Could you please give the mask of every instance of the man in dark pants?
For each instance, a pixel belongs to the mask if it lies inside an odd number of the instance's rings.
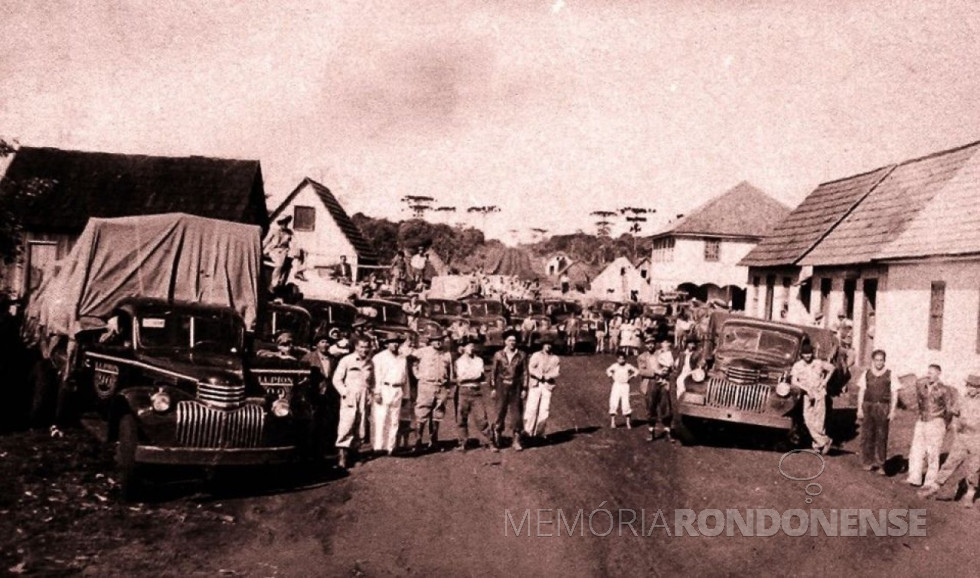
[[[507,430],[513,432],[512,448],[517,451],[523,450],[520,440],[522,426],[522,402],[526,398],[528,387],[527,358],[525,354],[517,349],[517,333],[509,330],[504,336],[505,348],[494,354],[488,381],[491,399],[494,403],[493,429],[495,446],[500,447],[500,437],[507,423]]]
[[[887,459],[887,450],[889,425],[896,412],[900,384],[890,369],[885,369],[886,355],[883,350],[875,350],[872,354],[872,367],[860,375],[857,385],[858,391],[857,417],[861,422],[861,444],[864,469],[871,471],[878,470],[878,474],[885,475],[884,465]]]
[[[486,416],[486,411],[480,389],[485,377],[484,363],[482,359],[474,355],[475,340],[467,335],[459,342],[463,352],[455,362],[455,372],[457,383],[457,396],[455,405],[459,442],[457,450],[465,452],[469,437],[469,425],[471,420],[484,439],[490,437]],[[490,446],[489,439],[485,445]],[[497,447],[493,447],[493,451],[497,451]]]
[[[317,457],[321,457],[332,447],[335,440],[339,409],[339,399],[334,389],[329,386],[336,360],[328,352],[330,342],[326,334],[318,334],[314,339],[315,348],[301,360],[311,368],[311,395],[315,401],[315,406],[312,449]]]

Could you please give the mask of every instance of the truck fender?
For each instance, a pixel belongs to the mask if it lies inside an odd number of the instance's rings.
[[[119,423],[123,416],[130,414],[137,415],[151,406],[150,397],[154,390],[149,387],[139,387],[137,388],[128,388],[112,398],[109,410],[109,423],[108,440],[113,441],[118,440],[119,427]]]

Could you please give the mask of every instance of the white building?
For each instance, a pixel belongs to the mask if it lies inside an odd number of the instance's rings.
[[[900,373],[924,374],[929,363],[941,364],[948,383],[959,385],[968,373],[980,373],[980,226],[980,142],[889,166],[865,174],[820,185],[778,229],[777,233],[744,259],[756,290],[757,315],[767,317],[781,302],[800,303],[810,314],[825,313],[824,324],[832,323],[840,312],[854,321],[854,343],[861,363],[868,363],[872,349],[885,349],[889,364]],[[778,239],[799,240],[790,252],[776,244]],[[764,298],[761,280],[766,279]]]
[[[270,221],[274,222],[283,216],[292,216],[293,242],[294,248],[302,248],[307,254],[307,268],[314,270],[322,277],[329,277],[333,275],[341,261],[341,257],[345,257],[351,266],[356,280],[370,273],[368,267],[377,265],[378,261],[374,252],[359,230],[327,187],[306,177],[271,214]]]
[[[727,302],[731,301],[736,309],[743,308],[748,268],[738,264],[773,227],[789,214],[789,209],[765,193],[746,182],[742,182],[723,194],[712,199],[654,235],[651,259],[650,283],[654,292],[681,289],[703,300],[720,299]]]
[[[634,265],[625,257],[619,257],[613,261],[591,281],[589,295],[596,299],[600,299],[620,301],[649,301],[653,298],[648,280],[643,278]]]

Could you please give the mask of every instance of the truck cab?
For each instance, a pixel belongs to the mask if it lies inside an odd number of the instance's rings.
[[[82,394],[108,421],[110,439],[119,440],[116,457],[125,492],[131,493],[139,486],[142,466],[149,464],[195,465],[199,466],[254,465],[294,460],[312,414],[308,399],[292,387],[267,388],[250,379],[246,363],[244,323],[240,315],[231,308],[144,298],[127,298],[115,306],[107,330],[79,345],[78,360],[81,366],[74,374]]]
[[[836,354],[836,340],[832,333],[826,330],[721,313],[713,316],[711,338],[706,346],[709,363],[704,379],[697,381],[690,375],[685,382],[685,391],[678,401],[678,410],[685,418],[742,423],[788,431],[799,427],[802,391],[790,385],[790,370],[798,359],[803,342],[811,342],[817,357],[827,360]]]

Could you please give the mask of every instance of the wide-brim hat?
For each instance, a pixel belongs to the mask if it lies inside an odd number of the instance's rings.
[[[445,332],[441,329],[430,328],[423,334],[423,338],[428,341],[445,340],[446,336]]]
[[[644,336],[643,341],[644,344],[654,344],[658,343],[658,340],[656,336],[651,334],[648,334]]]
[[[510,337],[514,337],[515,339],[519,339],[520,337],[519,333],[517,331],[511,330],[505,330],[502,335],[502,339],[506,340]]]

